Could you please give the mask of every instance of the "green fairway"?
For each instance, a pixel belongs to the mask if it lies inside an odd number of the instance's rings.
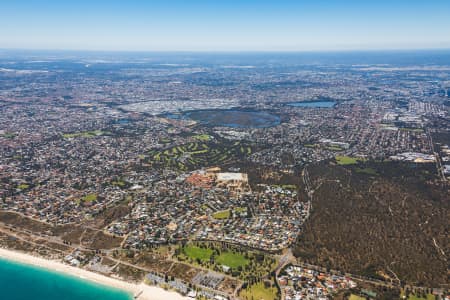
[[[198,134],[200,135],[195,135],[194,138],[200,141],[209,141],[211,138],[211,136],[206,134]]]
[[[164,149],[154,149],[149,152],[149,158],[151,163],[160,167],[167,168],[171,168],[183,170],[192,170],[209,166],[215,166],[232,162],[236,159],[251,154],[253,151],[250,146],[239,141],[232,144],[227,141],[219,141],[213,140],[209,135],[203,134],[195,136],[194,137],[197,141],[166,148]]]
[[[239,267],[239,266],[243,267],[249,263],[249,260],[244,257],[243,255],[235,253],[229,252],[225,252],[221,254],[216,258],[216,262],[222,265],[225,265],[234,269]]]
[[[172,140],[167,138],[162,138],[161,140],[160,138],[160,143],[167,144],[172,142]]]
[[[202,248],[194,246],[186,246],[183,250],[184,254],[188,257],[194,259],[200,259],[201,261],[205,261],[209,260],[212,254],[213,254],[213,250],[208,248]]]
[[[223,219],[228,219],[230,216],[230,210],[226,210],[224,211],[220,211],[213,214],[213,218],[220,220]]]

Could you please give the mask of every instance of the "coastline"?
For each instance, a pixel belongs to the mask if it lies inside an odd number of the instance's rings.
[[[115,278],[109,277],[89,271],[79,268],[63,264],[62,262],[47,259],[20,252],[0,248],[0,258],[24,264],[38,267],[72,276],[98,284],[122,290],[129,292],[132,296],[139,295],[138,300],[165,300],[169,299],[178,300],[185,300],[191,298],[185,297],[178,293],[173,291],[167,291],[162,288],[147,285],[143,283],[137,284],[128,282]]]

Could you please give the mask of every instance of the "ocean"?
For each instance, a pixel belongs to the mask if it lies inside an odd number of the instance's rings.
[[[132,295],[124,291],[100,285],[71,276],[36,267],[5,260],[0,258],[0,299],[3,300],[129,300],[133,299]]]

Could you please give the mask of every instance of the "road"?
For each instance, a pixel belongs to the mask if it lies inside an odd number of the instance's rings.
[[[447,179],[445,175],[444,170],[441,159],[439,153],[436,152],[434,146],[434,144],[431,133],[428,132],[428,129],[426,133],[430,144],[430,148],[434,155],[435,156],[436,164],[437,171],[442,180],[443,181],[447,181]]]

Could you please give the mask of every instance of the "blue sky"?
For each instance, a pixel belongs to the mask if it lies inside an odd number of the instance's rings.
[[[399,49],[450,48],[450,0],[264,0],[120,0],[27,0],[0,0],[0,48],[97,50],[180,51],[291,51],[369,49]]]

